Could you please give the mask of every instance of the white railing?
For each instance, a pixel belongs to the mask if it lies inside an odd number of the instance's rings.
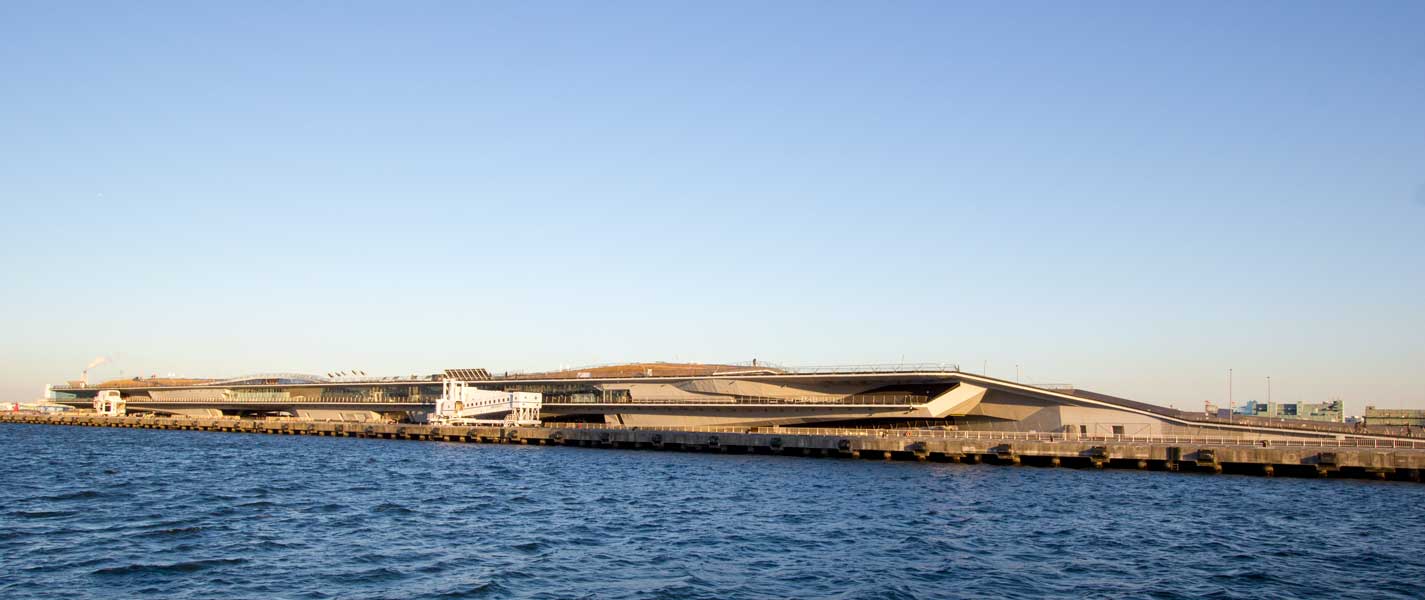
[[[716,363],[633,363],[629,364],[617,363],[590,365],[548,372],[509,371],[493,376],[493,380],[533,380],[556,379],[616,379],[709,376],[733,376],[758,371],[766,371],[778,374],[863,374],[886,373],[951,373],[960,371],[959,366],[953,363],[913,363],[789,366],[759,361],[758,362]],[[645,365],[653,371],[652,375],[634,373],[593,377],[580,376],[580,372],[591,372],[612,367],[624,367],[632,365]]]
[[[951,363],[901,363],[897,364],[828,365],[822,366],[802,366],[780,367],[779,370],[793,374],[884,373],[928,372],[933,373],[956,372],[960,371],[959,366]]]
[[[666,397],[641,397],[597,398],[578,400],[567,397],[547,398],[543,403],[554,405],[743,405],[876,406],[894,406],[909,407],[924,404],[929,401],[927,396],[907,394],[866,394],[849,396],[827,395],[813,395],[778,397],[748,396]]]
[[[382,397],[359,395],[324,395],[320,397],[311,397],[293,396],[285,400],[277,399],[243,399],[237,398],[202,400],[148,399],[140,397],[131,397],[126,399],[142,406],[157,405],[205,404],[222,405],[279,405],[283,406],[298,405],[349,404],[435,405],[435,396],[424,396],[418,399],[402,397]]]
[[[1093,435],[1090,434],[945,430],[817,428],[809,427],[744,427],[724,426],[646,427],[592,423],[553,423],[544,423],[546,428],[688,432],[834,436],[930,440],[1072,442],[1135,443],[1144,444],[1277,447],[1329,447],[1399,449],[1425,449],[1425,441],[1384,439],[1322,439],[1316,440],[1189,436]]]

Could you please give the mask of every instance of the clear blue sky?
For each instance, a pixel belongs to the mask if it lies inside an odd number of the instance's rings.
[[[268,370],[428,373],[455,366],[515,370],[628,360],[767,360],[790,364],[945,361],[1033,382],[1063,382],[1185,409],[1225,399],[1227,369],[1235,369],[1238,401],[1261,399],[1269,375],[1276,400],[1346,399],[1353,414],[1365,405],[1425,407],[1425,2],[1084,3],[822,2],[341,2],[0,2],[0,254],[0,394],[20,401],[37,397],[44,383],[72,378],[96,355],[118,358],[95,374],[231,375]]]

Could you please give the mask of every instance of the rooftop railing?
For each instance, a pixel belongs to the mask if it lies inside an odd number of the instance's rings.
[[[645,365],[652,374],[636,372],[602,375],[594,375],[596,371],[629,365],[615,363],[584,366],[548,372],[534,372],[508,371],[493,375],[493,380],[569,379],[573,378],[620,379],[650,377],[656,378],[671,377],[716,376],[747,374],[788,375],[843,374],[906,373],[930,372],[934,373],[959,372],[959,366],[952,363],[918,363],[788,366],[759,361],[749,362],[714,364],[691,363],[684,365],[673,363],[634,363]]]
[[[959,366],[951,363],[900,363],[896,364],[829,365],[821,366],[804,366],[782,367],[783,371],[794,374],[847,374],[870,373],[959,372]]]
[[[227,405],[232,404],[255,405],[333,404],[419,404],[434,405],[436,397],[432,396],[423,396],[419,398],[385,396],[379,397],[360,395],[324,395],[320,397],[303,397],[297,396],[285,398],[274,395],[257,397],[235,397],[216,399],[158,399],[129,397],[125,399],[128,403],[139,405],[162,404],[218,404]]]
[[[926,403],[928,396],[909,394],[863,394],[846,396],[824,395],[812,395],[781,397],[748,396],[666,397],[628,397],[608,398],[596,397],[585,399],[566,397],[546,397],[543,404],[560,406],[573,405],[793,405],[816,406],[894,406],[909,407]]]

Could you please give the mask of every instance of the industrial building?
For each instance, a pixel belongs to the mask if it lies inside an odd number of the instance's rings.
[[[1240,416],[1332,422],[1340,423],[1344,421],[1344,414],[1343,403],[1339,400],[1332,400],[1324,403],[1286,402],[1262,402],[1250,401],[1238,408],[1235,414]]]

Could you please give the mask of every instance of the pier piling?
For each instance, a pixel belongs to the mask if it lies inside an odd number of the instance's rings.
[[[642,430],[591,426],[529,427],[478,427],[411,424],[331,422],[294,420],[261,421],[224,417],[209,418],[134,416],[0,414],[0,423],[215,432],[473,443],[502,443],[539,446],[555,445],[617,449],[683,450],[699,452],[781,454],[786,456],[872,458],[975,464],[1060,466],[1178,470],[1185,463],[1191,471],[1202,473],[1230,473],[1273,477],[1282,475],[1355,478],[1419,482],[1425,466],[1425,449],[1411,448],[1334,447],[1326,451],[1278,443],[1266,444],[1225,440],[1184,451],[1183,447],[1139,442],[1084,442],[1069,440],[1003,442],[1003,438],[978,440],[972,437],[907,439],[872,431],[843,433],[838,437],[785,429],[773,435],[742,430],[688,431],[672,429]]]

